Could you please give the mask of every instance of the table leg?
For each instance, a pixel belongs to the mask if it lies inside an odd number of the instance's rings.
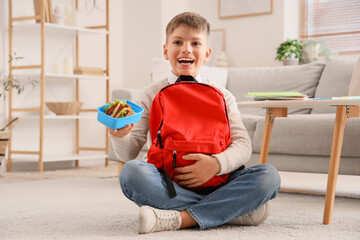
[[[267,108],[266,111],[266,116],[264,129],[262,138],[262,142],[260,154],[260,164],[265,164],[267,161],[268,154],[270,141],[271,135],[272,127],[274,123],[275,117],[287,117],[287,108]]]
[[[331,218],[334,204],[336,187],[340,159],[344,133],[345,128],[347,120],[347,118],[352,117],[359,117],[359,107],[337,106],[333,137],[331,154],[329,166],[327,187],[325,203],[323,220],[323,224],[331,224]]]

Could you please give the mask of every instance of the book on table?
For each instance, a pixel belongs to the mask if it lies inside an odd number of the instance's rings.
[[[244,96],[251,98],[256,101],[267,100],[300,100],[307,99],[307,95],[299,92],[249,92]]]

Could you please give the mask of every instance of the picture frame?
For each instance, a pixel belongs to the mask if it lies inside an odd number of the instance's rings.
[[[220,53],[220,52],[225,50],[225,29],[211,29],[210,32],[209,45],[212,50],[211,56],[206,65],[211,66],[215,66],[216,64],[216,60],[218,57]]]
[[[219,8],[219,18],[222,19],[227,19],[231,18],[244,17],[261,15],[268,14],[272,14],[273,8],[273,0],[218,0]]]

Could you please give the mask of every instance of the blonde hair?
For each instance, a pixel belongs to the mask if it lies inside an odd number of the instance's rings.
[[[173,33],[176,28],[180,26],[186,26],[194,28],[198,30],[206,33],[207,37],[211,36],[210,35],[210,25],[208,21],[204,18],[198,14],[189,12],[183,12],[183,13],[176,15],[168,24],[166,28],[166,43],[168,40],[169,35]]]

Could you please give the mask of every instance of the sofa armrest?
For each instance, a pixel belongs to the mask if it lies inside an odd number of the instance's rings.
[[[141,90],[142,89],[129,88],[125,88],[123,89],[116,89],[112,91],[112,100],[117,99],[125,100],[129,100],[132,101],[136,99],[139,94]]]

